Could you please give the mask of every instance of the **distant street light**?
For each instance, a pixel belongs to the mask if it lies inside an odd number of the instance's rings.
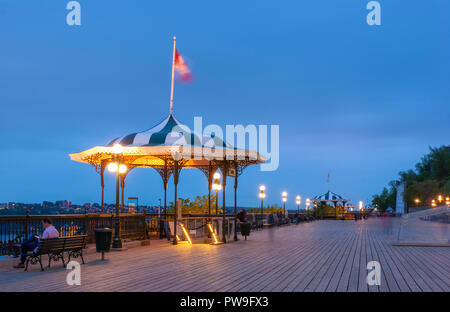
[[[359,201],[359,210],[362,210],[363,208],[363,201]]]
[[[298,216],[300,212],[300,208],[299,210],[301,202],[301,197],[302,196],[298,195],[296,196],[297,212]]]
[[[309,209],[310,203],[311,203],[309,198],[307,198],[306,201],[306,213],[308,214],[309,213]]]
[[[416,205],[416,207],[419,207],[420,201],[419,197],[418,199],[417,197],[414,201]]]
[[[261,200],[261,207],[260,209],[261,219],[263,215],[263,200],[266,196],[265,189],[265,187],[266,186],[262,185],[259,187],[260,191],[259,196]]]
[[[123,159],[123,147],[119,144],[115,144],[112,149],[113,151],[112,160],[113,162],[108,165],[108,170],[113,173],[116,173],[116,205],[115,228],[115,235],[112,246],[114,248],[122,248],[122,241],[120,237],[120,218],[119,205],[120,207],[119,198],[119,186],[120,174],[124,174],[127,170],[127,166],[121,163]]]
[[[439,195],[438,198],[439,203],[442,203],[443,199],[443,196],[441,195]]]
[[[285,192],[282,192],[283,209],[283,215],[285,215],[286,211],[285,206],[287,199],[287,192],[283,191]]]

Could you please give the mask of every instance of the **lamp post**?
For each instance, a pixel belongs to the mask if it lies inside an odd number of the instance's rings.
[[[297,215],[299,215],[300,211],[301,197],[302,196],[298,195],[296,197],[297,211]]]
[[[218,216],[218,191],[222,189],[222,186],[220,182],[220,177],[221,177],[220,173],[216,171],[213,176],[214,180],[214,182],[212,187],[216,192],[216,216]]]
[[[262,185],[259,187],[260,191],[259,196],[261,200],[261,206],[260,210],[261,218],[262,220],[263,212],[263,200],[266,196],[265,191],[265,187],[266,186]]]
[[[439,203],[441,204],[443,200],[443,196],[441,195],[439,195],[438,198]]]
[[[282,193],[283,209],[283,215],[285,215],[286,209],[285,211],[285,206],[287,199],[287,192],[283,191]]]
[[[307,216],[309,213],[309,209],[310,203],[311,203],[309,198],[307,198],[306,201],[306,212]]]
[[[121,164],[123,156],[122,155],[123,151],[123,147],[119,144],[114,144],[113,149],[112,162],[108,166],[108,170],[111,172],[116,173],[116,206],[115,225],[114,223],[115,228],[114,233],[115,231],[115,236],[112,244],[112,248],[122,248],[122,241],[120,237],[120,207],[119,192],[120,174],[124,174],[127,170],[127,165]]]

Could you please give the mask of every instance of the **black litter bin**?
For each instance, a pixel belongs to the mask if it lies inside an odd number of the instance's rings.
[[[112,239],[112,230],[108,228],[97,228],[99,229],[95,229],[95,233],[96,251],[102,253],[102,260],[104,260],[104,252],[109,252],[110,250]]]
[[[247,223],[240,223],[240,230],[243,237],[244,235],[246,241],[247,237],[247,236],[251,235],[250,234],[251,228],[251,224],[246,222]]]

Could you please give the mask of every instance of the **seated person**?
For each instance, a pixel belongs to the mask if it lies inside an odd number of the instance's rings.
[[[27,252],[31,251],[36,252],[39,244],[40,239],[56,238],[59,237],[59,233],[56,229],[52,224],[52,221],[48,218],[44,218],[42,222],[43,227],[44,231],[41,237],[34,235],[29,239],[25,241],[21,244],[21,260],[19,264],[14,266],[14,268],[24,268],[25,266],[26,256]]]

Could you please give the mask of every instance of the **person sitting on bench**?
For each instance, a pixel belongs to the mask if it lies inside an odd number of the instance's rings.
[[[36,252],[39,244],[39,239],[57,238],[59,237],[59,233],[56,229],[52,224],[52,221],[48,218],[43,218],[42,224],[44,229],[43,233],[41,237],[34,235],[32,236],[21,244],[21,260],[19,264],[14,266],[14,268],[24,268],[25,266],[26,256],[27,252],[31,251]]]

